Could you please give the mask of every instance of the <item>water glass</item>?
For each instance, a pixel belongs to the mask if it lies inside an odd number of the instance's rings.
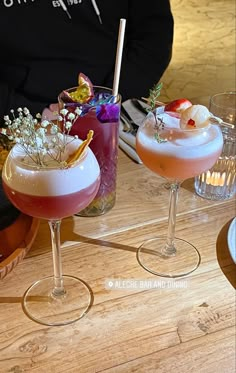
[[[226,123],[221,125],[221,128],[224,140],[223,149],[221,155],[213,167],[209,170],[196,177],[195,178],[195,190],[198,195],[209,200],[224,200],[233,197],[236,191],[236,91],[226,92],[217,94],[211,97],[209,109],[212,114],[222,119]]]

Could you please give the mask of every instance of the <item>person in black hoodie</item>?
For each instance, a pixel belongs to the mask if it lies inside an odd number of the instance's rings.
[[[148,0],[144,1],[129,0],[2,0],[0,4],[0,47],[1,51],[0,68],[0,121],[12,108],[27,107],[34,114],[40,112],[51,103],[57,102],[57,96],[63,90],[77,85],[78,73],[82,72],[89,77],[93,84],[112,88],[119,24],[121,18],[126,18],[126,28],[119,89],[123,100],[133,97],[148,96],[150,88],[159,81],[169,63],[171,58],[173,38],[173,20],[169,0]]]

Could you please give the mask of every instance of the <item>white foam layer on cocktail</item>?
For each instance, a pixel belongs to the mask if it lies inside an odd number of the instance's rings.
[[[5,176],[4,180],[7,185],[14,190],[22,193],[37,196],[61,196],[77,192],[91,185],[96,181],[100,174],[100,170],[95,157],[90,148],[87,148],[86,153],[81,159],[68,168],[59,168],[56,162],[50,162],[50,167],[41,169],[39,168],[27,156],[26,163],[21,161],[25,156],[25,152],[20,145],[16,145],[11,152],[6,162],[5,167],[10,167],[12,172],[6,172],[2,175],[8,175],[8,177]],[[67,154],[72,154],[82,141],[80,140],[74,140],[67,145]],[[14,163],[13,158],[19,160]]]
[[[161,138],[168,141],[162,142],[158,142],[155,137],[156,131],[154,124],[154,116],[147,116],[145,125],[142,130],[137,133],[139,143],[150,151],[168,155],[172,155],[178,158],[187,159],[193,159],[206,157],[210,154],[217,152],[222,148],[222,136],[220,136],[221,130],[218,125],[210,125],[211,128],[206,131],[202,128],[190,130],[189,129],[183,130],[179,128],[179,119],[172,117],[167,114],[163,114],[159,116],[164,123],[164,129],[159,131]]]

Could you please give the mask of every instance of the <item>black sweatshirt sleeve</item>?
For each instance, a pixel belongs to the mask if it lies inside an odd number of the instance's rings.
[[[147,96],[151,87],[160,80],[171,59],[173,36],[173,20],[169,0],[97,0],[104,22],[101,26],[90,2],[84,2],[77,6],[71,6],[72,19],[70,21],[60,9],[54,8],[50,2],[22,2],[11,7],[7,7],[0,3],[0,9],[1,29],[8,27],[9,18],[15,29],[10,28],[6,38],[4,33],[0,33],[0,42],[2,54],[0,65],[0,121],[12,108],[27,107],[33,115],[41,111],[49,104],[57,101],[57,96],[64,88],[75,86],[78,72],[84,72],[92,81],[96,85],[112,87],[114,78],[115,52],[120,18],[126,18],[125,41],[122,62],[119,89],[123,100],[133,97]],[[39,12],[45,23],[45,27],[35,28],[35,17]],[[55,23],[52,32],[48,33],[48,24],[51,28],[52,18]],[[58,29],[63,30],[58,39]]]
[[[33,115],[34,115],[42,111],[47,105],[46,103],[40,102],[34,100],[30,100],[23,95],[22,95],[14,90],[9,88],[7,84],[1,83],[0,84],[0,127],[3,123],[3,119],[4,115],[9,115],[11,109],[13,108],[15,109],[19,107],[25,107],[29,108],[32,114]]]

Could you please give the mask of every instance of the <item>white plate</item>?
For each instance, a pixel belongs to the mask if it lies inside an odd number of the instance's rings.
[[[229,250],[232,258],[235,264],[236,264],[236,216],[232,221],[229,227],[228,232],[227,238]]]

